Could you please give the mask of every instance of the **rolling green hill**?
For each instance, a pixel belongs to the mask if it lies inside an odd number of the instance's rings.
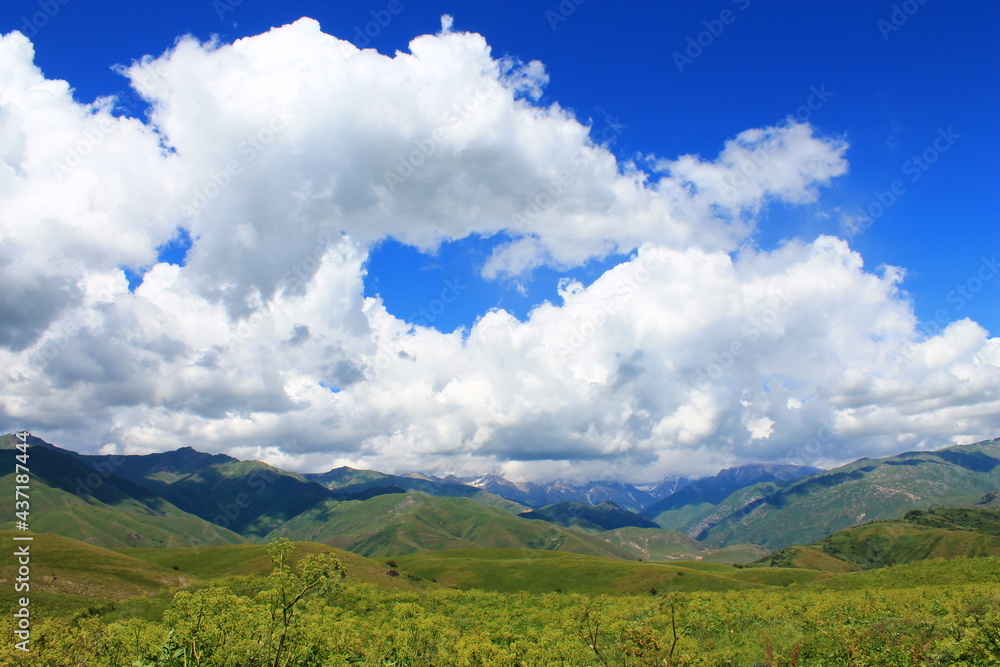
[[[785,567],[814,570],[832,573],[856,572],[860,569],[856,564],[834,557],[815,546],[793,546],[782,549],[774,554],[749,564],[752,567]]]
[[[265,545],[253,545],[243,544],[194,549],[132,549],[126,553],[133,558],[167,568],[193,580],[204,581],[232,576],[267,575],[273,568]],[[347,574],[345,583],[349,585],[357,583],[371,583],[388,590],[415,591],[435,588],[434,583],[392,573],[390,567],[378,561],[326,545],[308,542],[296,542],[295,547],[295,559],[316,553],[331,553],[341,561]]]
[[[113,469],[118,474],[175,504],[182,509],[213,523],[230,529],[250,539],[262,539],[269,533],[295,517],[328,501],[364,500],[379,495],[402,492],[409,489],[427,492],[431,495],[470,497],[480,502],[514,512],[522,511],[526,507],[473,487],[384,474],[380,472],[339,468],[326,473],[302,475],[285,471],[258,461],[243,461],[224,455],[212,455],[184,447],[170,452],[138,456],[85,456],[84,460]]]
[[[926,587],[953,588],[970,585],[982,585],[995,592],[1000,584],[1000,557],[984,557],[973,559],[933,559],[820,578],[809,584],[810,588],[835,591],[862,591],[869,595],[873,591]]]
[[[719,564],[696,562],[659,563],[616,561],[584,555],[533,550],[477,549],[424,553],[393,557],[399,568],[450,587],[505,592],[546,593],[550,592],[628,595],[675,591],[715,591],[781,587],[794,583],[806,583],[825,577],[823,573],[804,570],[742,570]]]
[[[971,558],[985,556],[1000,556],[1000,537],[984,535],[968,531],[944,529],[890,522],[865,525],[836,533],[817,543],[817,547],[827,554],[867,569],[936,558]]]
[[[773,550],[797,544],[810,544],[828,535],[861,523],[895,518],[912,509],[926,509],[933,506],[973,504],[990,491],[1000,488],[1000,439],[924,452],[910,452],[882,459],[863,459],[844,466],[791,481],[763,483],[742,489],[716,505],[705,505],[695,511],[685,507],[682,515],[671,511],[659,514],[655,519],[661,526],[682,531],[694,538],[714,546],[753,542]]]
[[[809,546],[785,548],[758,562],[770,566],[804,567],[832,572],[876,568],[931,559],[958,559],[1000,556],[1000,510],[963,507],[911,510],[900,520],[871,523],[837,532]]]
[[[657,528],[624,527],[604,532],[600,536],[604,539],[634,551],[646,560],[669,560],[681,557],[693,558],[693,555],[706,551],[710,548],[680,532]]]
[[[372,470],[355,469],[347,466],[342,466],[323,473],[308,473],[303,476],[332,490],[365,485],[372,486],[378,484],[390,485],[384,481],[395,476]]]
[[[273,568],[265,545],[236,544],[199,548],[131,548],[113,551],[61,536],[13,531],[0,531],[0,541],[9,545],[13,536],[33,536],[30,546],[32,556],[29,594],[36,613],[71,611],[99,604],[155,595],[232,576],[267,575]],[[382,563],[324,545],[307,543],[295,543],[295,559],[314,553],[332,553],[343,563],[347,574],[345,584],[369,583],[391,591],[418,591],[436,588],[434,583],[409,576],[401,576]],[[0,550],[0,607],[5,609],[17,599],[13,583],[16,571],[14,548]]]
[[[96,602],[119,601],[141,596],[152,595],[190,583],[190,578],[169,568],[58,535],[29,533],[18,531],[0,531],[0,541],[7,545],[13,545],[12,536],[33,536],[34,540],[20,544],[29,544],[31,552],[30,597],[36,613],[55,610],[70,610],[88,606]],[[17,598],[13,583],[17,568],[13,547],[0,550],[0,605],[5,609]],[[193,553],[199,550],[188,548]]]
[[[952,507],[934,508],[928,511],[918,510],[912,510],[904,515],[901,520],[917,525],[954,530],[970,531],[984,535],[1000,537],[1000,510],[978,505],[969,507]]]
[[[611,543],[631,551],[640,559],[652,561],[685,560],[701,560],[720,563],[749,563],[768,555],[768,551],[756,545],[738,545],[717,549],[696,541],[680,532],[656,528],[625,527],[600,533],[599,537]]]
[[[296,541],[313,541],[328,544],[369,557],[397,555],[426,551],[483,547],[504,548],[530,548],[567,551],[611,558],[634,558],[629,551],[605,542],[598,537],[566,529],[549,523],[524,519],[497,508],[487,506],[467,498],[439,498],[418,493],[382,495],[363,501],[327,501],[299,515],[268,535],[267,540],[285,536]]]

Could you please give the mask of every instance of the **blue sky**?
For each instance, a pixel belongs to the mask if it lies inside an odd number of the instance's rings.
[[[470,474],[496,469],[519,480],[613,476],[636,482],[759,460],[830,465],[850,459],[995,437],[1000,429],[1000,164],[1000,4],[988,0],[630,2],[580,0],[492,3],[390,0],[332,2],[7,0],[0,10],[0,368],[0,430],[25,428],[78,451],[150,452],[187,444],[305,471],[339,466]]]
[[[824,219],[823,211],[868,209],[898,179],[906,189],[867,229],[849,239],[869,267],[890,264],[907,269],[905,284],[921,320],[932,322],[943,308],[949,321],[969,316],[995,334],[1000,330],[1000,281],[989,284],[973,298],[954,298],[984,257],[1000,249],[1000,163],[995,156],[1000,143],[1000,49],[994,35],[1000,25],[1000,4],[988,1],[886,3],[865,1],[794,3],[754,0],[707,3],[511,2],[507,3],[399,2],[397,15],[389,12],[387,2],[267,2],[255,1],[51,2],[8,1],[0,10],[2,29],[35,29],[36,61],[48,77],[70,80],[80,102],[115,93],[137,108],[139,103],[110,66],[163,52],[182,33],[229,42],[308,15],[318,20],[324,31],[391,55],[416,35],[437,30],[442,13],[454,15],[456,28],[484,34],[496,53],[543,61],[551,78],[541,102],[556,101],[602,132],[610,121],[622,126],[610,147],[623,161],[642,155],[718,154],[723,140],[747,128],[772,124],[797,111],[821,132],[848,140],[850,171],[826,188],[818,205],[771,208],[764,217],[755,241],[767,249],[792,236],[810,239],[819,234],[844,234],[835,219]],[[434,257],[388,241],[371,258],[367,292],[381,294],[393,314],[407,319],[454,279],[472,288],[431,324],[444,331],[469,325],[488,308],[500,305],[523,316],[541,300],[556,298],[555,286],[563,272],[542,270],[520,281],[486,282],[477,277],[491,240],[471,239],[447,245]],[[588,283],[606,263],[565,273]],[[933,146],[941,129],[958,138],[938,155]],[[927,150],[934,163],[911,162]],[[802,109],[817,89],[816,109]],[[699,52],[687,41],[700,39],[706,46]]]

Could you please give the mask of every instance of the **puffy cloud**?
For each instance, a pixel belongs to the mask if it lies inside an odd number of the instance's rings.
[[[0,38],[0,89],[3,95],[0,104],[0,209],[0,280],[5,288],[0,293],[0,344],[15,350],[27,349],[65,310],[82,303],[81,276],[114,270],[119,266],[139,267],[156,261],[156,248],[174,235],[179,218],[174,200],[175,162],[161,149],[155,130],[134,119],[113,116],[108,98],[84,106],[75,102],[67,82],[47,80],[33,63],[33,47],[25,37],[16,32]]]
[[[475,472],[497,467],[518,478],[605,476],[642,481],[668,473],[700,473],[752,459],[824,463],[994,435],[1000,423],[997,340],[972,321],[955,322],[936,335],[921,335],[897,268],[868,269],[845,241],[828,236],[763,252],[752,247],[757,215],[769,202],[815,202],[819,187],[846,171],[845,144],[797,122],[746,131],[724,144],[717,158],[654,159],[651,174],[617,160],[603,143],[617,128],[584,125],[562,108],[537,103],[548,76],[540,63],[493,58],[484,37],[450,30],[413,39],[409,52],[385,56],[322,33],[315,21],[303,20],[229,45],[182,39],[167,53],[121,69],[152,107],[149,123],[111,115],[111,100],[77,104],[66,83],[47,80],[32,63],[32,45],[17,32],[0,38],[0,322],[0,423],[33,429],[67,446],[145,452],[189,444],[312,471],[344,464],[384,469]],[[539,266],[570,267],[618,253],[627,257],[589,285],[563,282],[558,303],[540,303],[523,321],[500,309],[487,312],[469,329],[448,333],[398,320],[375,298],[363,297],[365,262],[371,245],[389,236],[425,250],[474,234],[501,238],[482,270],[486,278],[517,277]],[[157,263],[157,250],[181,229],[193,239],[185,266]],[[130,293],[122,266],[145,270],[141,285]]]

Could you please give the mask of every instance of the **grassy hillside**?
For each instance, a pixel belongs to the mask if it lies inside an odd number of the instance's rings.
[[[190,583],[191,578],[168,567],[134,558],[126,553],[118,553],[58,535],[29,533],[18,531],[0,531],[0,541],[9,546],[0,551],[0,607],[7,609],[20,594],[15,592],[14,581],[18,565],[15,560],[11,537],[31,535],[35,539],[20,544],[28,544],[32,555],[29,594],[36,613],[57,611],[62,612],[84,608],[97,602],[119,601],[141,596],[152,595]]]
[[[965,505],[977,502],[989,491],[1000,488],[1000,439],[928,452],[910,452],[883,459],[865,459],[825,472],[786,482],[760,484],[740,490],[717,505],[710,505],[684,517],[683,524],[666,512],[655,518],[662,526],[684,531],[691,537],[715,546],[752,542],[773,549],[799,544],[809,544],[837,531],[862,523],[898,517],[910,510],[942,505]]]
[[[994,592],[1000,589],[1000,557],[985,557],[973,559],[935,559],[880,568],[817,579],[810,587],[821,590],[838,591],[856,590],[866,592],[928,587],[943,589],[972,585],[984,585]]]
[[[616,561],[583,555],[534,550],[476,549],[406,555],[392,558],[401,569],[448,586],[463,589],[477,589],[502,592],[609,594],[624,595],[674,591],[715,591],[773,587],[812,581],[826,576],[817,572],[789,570],[741,570],[719,564],[698,562],[659,563]]]
[[[323,473],[307,473],[303,475],[307,479],[318,483],[331,490],[367,484],[377,484],[382,483],[388,486],[390,483],[383,481],[394,476],[376,471],[356,469],[346,466],[342,466]]]
[[[992,555],[1000,557],[1000,537],[983,535],[967,531],[942,529],[893,522],[872,524],[838,532],[817,543],[817,548],[830,555],[866,569],[936,558],[972,558]]]
[[[497,508],[487,506],[467,498],[439,498],[417,493],[383,495],[363,501],[327,501],[299,515],[268,535],[267,540],[285,536],[296,541],[316,541],[370,557],[395,555],[429,551],[483,547],[504,548],[533,548],[573,552],[612,558],[633,558],[630,552],[591,536],[544,522],[524,519]]]
[[[655,528],[625,527],[604,532],[600,536],[605,540],[635,551],[638,555],[646,560],[669,560],[681,557],[692,558],[694,554],[698,554],[706,551],[710,548],[677,531]]]
[[[830,576],[801,570],[738,569],[703,563],[669,565],[613,561],[549,552],[479,550],[400,557],[412,567],[428,559],[451,560],[445,573],[456,572],[456,590],[435,587],[413,591],[387,591],[374,586],[345,586],[332,596],[314,595],[295,613],[287,644],[277,644],[272,608],[258,597],[260,582],[214,587],[193,586],[152,614],[136,613],[141,599],[120,604],[116,609],[98,608],[99,616],[44,613],[34,620],[31,664],[103,667],[144,664],[307,665],[405,665],[410,666],[531,665],[585,667],[596,665],[853,665],[896,667],[903,665],[999,665],[997,586],[1000,582],[1000,559],[930,561],[860,573]],[[0,646],[0,664],[23,664],[24,658],[7,641]],[[632,591],[636,594],[586,594],[594,582],[604,583],[599,592]],[[9,637],[14,618],[3,620],[3,634]],[[522,587],[535,587],[539,593],[521,593]],[[510,592],[471,589],[480,585]],[[651,582],[662,586],[653,596]]]
[[[901,520],[912,524],[944,529],[969,531],[985,535],[1000,537],[1000,510],[989,508],[985,506],[978,505],[970,507],[956,507],[934,508],[928,511],[918,510],[913,510],[905,514]]]
[[[839,573],[854,572],[860,569],[856,564],[837,558],[814,546],[794,546],[785,548],[769,556],[749,564],[754,567],[760,566],[767,567],[784,567],[813,570],[832,573]]]
[[[869,569],[930,559],[958,559],[1000,556],[1000,510],[961,507],[910,511],[899,521],[876,522],[838,532],[806,547],[789,547],[761,560],[760,564],[772,566],[805,567],[834,572],[856,569]]]
[[[246,537],[262,537],[281,524],[330,497],[330,492],[322,486],[258,461],[233,461],[207,468],[177,481],[162,491],[164,495],[189,511],[220,525],[226,525]]]
[[[273,568],[265,545],[248,545],[244,544],[213,547],[201,549],[134,549],[127,552],[133,558],[167,568],[193,580],[202,581],[232,576],[267,575]],[[298,542],[295,546],[295,560],[316,553],[332,553],[341,561],[347,573],[345,584],[370,583],[388,590],[409,591],[424,590],[435,586],[430,582],[391,573],[392,568],[380,562],[325,545],[307,542]]]
[[[36,613],[70,613],[80,609],[152,596],[160,596],[154,606],[164,607],[173,591],[233,576],[268,575],[273,568],[265,546],[244,544],[194,548],[135,548],[113,551],[61,536],[13,531],[0,531],[0,541],[11,546],[13,535],[34,537],[29,543],[32,556],[29,594]],[[382,563],[324,545],[298,542],[295,546],[295,560],[314,553],[332,553],[342,562],[347,573],[345,585],[372,584],[389,591],[420,591],[436,588],[436,584],[411,576],[401,575]],[[16,593],[14,587],[17,565],[13,547],[0,551],[0,608],[7,609],[23,593]],[[134,609],[142,609],[147,605],[135,604]]]
[[[719,549],[709,547],[677,531],[655,528],[626,527],[600,533],[599,537],[611,543],[633,552],[637,558],[650,561],[687,560],[703,560],[711,562],[731,564],[736,563],[745,564],[759,559],[769,554],[766,550],[756,545],[736,545]]]

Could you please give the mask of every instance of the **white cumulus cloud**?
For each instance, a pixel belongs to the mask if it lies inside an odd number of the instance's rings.
[[[34,64],[32,44],[17,32],[0,39],[0,422],[82,450],[142,452],[192,445],[312,471],[346,463],[392,471],[478,472],[496,468],[520,478],[613,476],[634,481],[758,460],[820,464],[996,435],[1000,422],[997,340],[973,321],[955,321],[937,335],[922,335],[896,268],[870,269],[845,240],[827,236],[760,251],[752,242],[760,212],[771,203],[815,203],[822,187],[847,170],[846,144],[793,121],[721,138],[719,155],[654,158],[650,172],[618,160],[601,140],[609,128],[586,124],[558,105],[539,104],[548,76],[542,63],[495,57],[481,35],[458,32],[443,18],[441,33],[414,38],[408,52],[384,55],[323,33],[315,21],[304,19],[228,45],[181,38],[173,49],[120,69],[151,106],[149,122],[112,115],[110,99],[79,104],[67,83],[46,79]],[[426,251],[471,235],[502,238],[483,268],[484,279],[516,278],[540,266],[567,268],[616,254],[628,257],[588,285],[564,281],[560,303],[540,303],[523,321],[501,309],[484,313],[469,329],[446,333],[400,320],[363,292],[366,258],[373,245],[389,236]],[[184,229],[193,241],[184,267],[157,262],[158,251]],[[145,272],[141,285],[130,293],[122,267]]]

